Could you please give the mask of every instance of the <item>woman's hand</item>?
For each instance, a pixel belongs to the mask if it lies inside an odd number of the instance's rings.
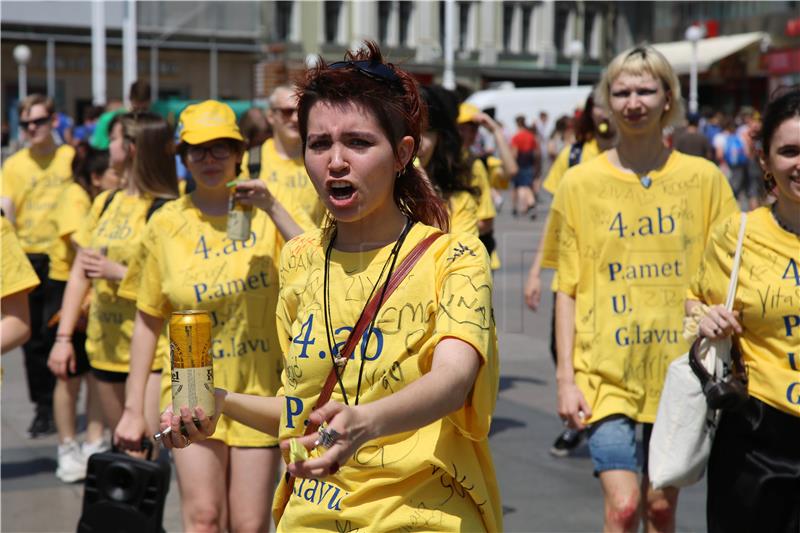
[[[302,478],[322,478],[336,473],[343,464],[366,442],[374,438],[371,431],[374,426],[370,421],[363,410],[336,402],[330,401],[309,416],[310,423],[320,424],[327,423],[325,430],[333,430],[336,436],[332,445],[326,449],[322,448],[322,455],[314,458],[289,464],[287,469],[292,475]],[[320,438],[319,432],[298,438],[299,443],[309,450],[318,447],[316,443]],[[281,442],[280,447],[285,451],[289,450],[291,438]]]
[[[735,333],[740,335],[743,330],[738,321],[739,315],[738,311],[730,311],[726,309],[724,305],[716,305],[709,308],[708,313],[699,321],[699,334],[711,340],[719,340],[730,336]]]
[[[61,379],[68,379],[70,371],[73,375],[76,371],[76,358],[73,345],[71,341],[58,339],[53,346],[49,355],[47,365],[56,378]]]
[[[539,275],[533,272],[528,275],[524,289],[525,302],[530,309],[535,312],[539,307],[541,296],[541,279]]]
[[[226,390],[219,388],[215,388],[215,412],[210,419],[201,406],[196,406],[193,414],[188,407],[182,407],[179,414],[174,414],[172,404],[161,414],[160,423],[161,434],[169,428],[170,432],[162,437],[161,441],[165,448],[172,449],[181,449],[187,447],[193,442],[205,440],[214,434],[217,423],[221,415],[227,394]],[[181,423],[185,427],[186,436],[181,431]]]
[[[119,449],[137,451],[141,450],[141,445],[143,438],[147,436],[147,425],[143,413],[134,411],[126,407],[118,424],[114,431],[113,442]]]
[[[84,248],[78,253],[78,259],[87,277],[93,279],[104,279],[114,281],[119,281],[123,279],[127,270],[125,266],[110,260],[103,254],[98,251],[92,249]]]
[[[260,179],[249,179],[251,180],[240,181],[236,182],[235,191],[235,200],[243,205],[251,205],[266,211],[268,211],[273,202],[274,198],[267,187],[265,182]]]
[[[585,426],[584,421],[591,416],[591,409],[580,390],[574,382],[568,383],[558,382],[558,412],[559,416],[564,422],[567,427],[579,430],[584,429]]]

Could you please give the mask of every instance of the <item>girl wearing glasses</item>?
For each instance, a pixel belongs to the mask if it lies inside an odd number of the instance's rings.
[[[193,192],[163,207],[146,227],[140,254],[132,264],[120,293],[134,300],[137,310],[131,354],[131,372],[127,383],[125,412],[115,432],[115,440],[125,449],[138,449],[143,436],[154,431],[145,424],[145,402],[150,398],[146,383],[150,367],[162,358],[155,348],[171,312],[196,309],[208,311],[212,321],[212,347],[215,384],[235,392],[271,396],[278,391],[281,368],[280,346],[274,319],[278,293],[278,259],[281,243],[302,231],[260,180],[249,180],[236,185],[237,201],[258,207],[252,216],[250,236],[244,240],[230,240],[226,231],[229,200],[244,152],[244,143],[233,112],[226,104],[211,100],[187,107],[181,114],[179,153],[198,185]],[[175,454],[184,527],[188,531],[224,530],[237,531],[267,531],[270,515],[263,502],[271,500],[275,485],[279,456],[277,439],[224,416],[219,422],[215,437]],[[164,374],[162,402],[169,403],[170,378]]]
[[[119,286],[141,241],[148,212],[178,195],[174,166],[168,149],[171,131],[167,123],[158,115],[146,113],[118,115],[110,124],[109,164],[120,177],[120,187],[97,195],[83,224],[71,237],[80,248],[69,274],[60,313],[56,342],[51,352],[49,365],[55,375],[62,377],[75,370],[76,357],[71,340],[79,320],[84,301],[91,288],[90,308],[86,330],[86,350],[106,423],[113,428],[122,416],[125,397],[125,383],[130,367],[129,350],[134,321],[135,305],[119,295]],[[158,416],[157,402],[161,365],[159,360],[148,372],[147,381],[151,400],[148,404],[148,419],[153,423]],[[162,352],[167,352],[167,342],[161,342],[159,347]]]
[[[368,42],[365,48],[349,55],[348,61],[328,65],[321,59],[299,86],[299,122],[307,171],[331,216],[324,228],[288,242],[281,256],[281,291],[277,314],[285,363],[281,389],[276,396],[260,397],[217,390],[217,411],[280,438],[289,475],[280,484],[273,508],[279,531],[403,530],[502,531],[499,495],[488,445],[488,432],[498,386],[498,367],[491,299],[492,284],[488,256],[476,235],[447,234],[434,241],[395,290],[384,299],[382,285],[420,242],[448,225],[446,207],[413,164],[426,116],[412,77],[384,61],[376,44]],[[180,448],[186,444],[177,432],[181,420],[192,420],[188,409],[174,415],[168,410],[162,417],[162,426],[173,428],[167,445]],[[191,441],[219,432],[216,414],[195,410],[202,426],[188,428]],[[345,366],[335,361],[360,316],[366,332],[350,343],[355,349]],[[330,391],[330,400],[315,410],[315,404],[324,391]],[[368,301],[381,301],[376,313],[364,308]],[[323,428],[304,435],[306,424]]]
[[[578,430],[588,427],[589,451],[604,494],[605,530],[636,531],[643,519],[648,530],[673,532],[678,490],[673,488],[653,490],[646,475],[648,445],[667,366],[689,347],[683,338],[683,298],[714,224],[737,211],[730,187],[721,172],[706,160],[670,150],[664,144],[662,130],[682,115],[679,81],[668,61],[652,47],[641,47],[617,56],[609,65],[597,89],[598,103],[608,110],[619,134],[617,146],[567,171],[557,191],[548,224],[548,242],[557,242],[557,246],[545,248],[544,267],[557,269],[556,323],[558,411],[566,426]],[[636,425],[643,425],[644,458],[636,450]]]

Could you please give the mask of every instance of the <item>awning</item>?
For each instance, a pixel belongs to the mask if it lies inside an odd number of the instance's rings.
[[[713,64],[718,61],[763,40],[769,36],[764,32],[753,32],[698,40],[698,73],[707,72]],[[667,58],[677,74],[686,74],[690,72],[692,53],[692,46],[690,41],[685,40],[674,42],[654,44],[652,45]]]

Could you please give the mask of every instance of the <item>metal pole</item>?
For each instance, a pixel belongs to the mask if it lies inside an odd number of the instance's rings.
[[[132,83],[137,80],[137,35],[136,6],[136,0],[127,0],[125,7],[125,15],[123,23],[123,96],[126,104],[130,104],[129,94],[129,90]]]
[[[54,99],[56,95],[55,78],[55,40],[51,38],[47,40],[46,49],[47,86],[47,96]]]
[[[20,101],[27,97],[27,66],[24,64],[18,64],[18,85],[19,101]]]
[[[218,99],[218,53],[215,39],[211,43],[209,62],[209,95],[210,99]]]
[[[691,48],[692,52],[690,70],[690,87],[689,110],[690,113],[697,113],[698,109],[698,40],[691,40]]]
[[[91,33],[92,39],[92,96],[93,104],[97,106],[102,106],[106,104],[106,51],[104,2],[100,0],[96,0],[92,2],[92,29]]]
[[[456,88],[454,69],[454,52],[455,0],[445,0],[444,42],[444,63],[443,80],[442,84],[446,89],[453,90]]]
[[[151,102],[155,102],[158,98],[159,84],[159,72],[158,67],[159,63],[158,56],[158,47],[154,45],[150,50],[150,74],[151,96]]]

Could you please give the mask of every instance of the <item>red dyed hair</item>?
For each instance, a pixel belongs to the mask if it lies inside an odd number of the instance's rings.
[[[351,67],[333,69],[319,56],[316,66],[307,71],[305,77],[298,85],[298,124],[304,152],[306,147],[308,119],[311,108],[318,102],[324,102],[335,106],[354,105],[368,111],[374,116],[392,147],[396,160],[400,161],[398,149],[400,140],[407,135],[415,140],[411,157],[395,181],[393,192],[395,202],[401,211],[412,220],[449,231],[449,218],[446,206],[413,163],[419,148],[421,131],[427,120],[426,108],[421,102],[416,82],[411,76],[391,63],[385,62],[377,43],[368,40],[357,52],[347,51],[345,61],[368,61],[388,67],[397,77],[397,81],[393,82],[366,75]]]

